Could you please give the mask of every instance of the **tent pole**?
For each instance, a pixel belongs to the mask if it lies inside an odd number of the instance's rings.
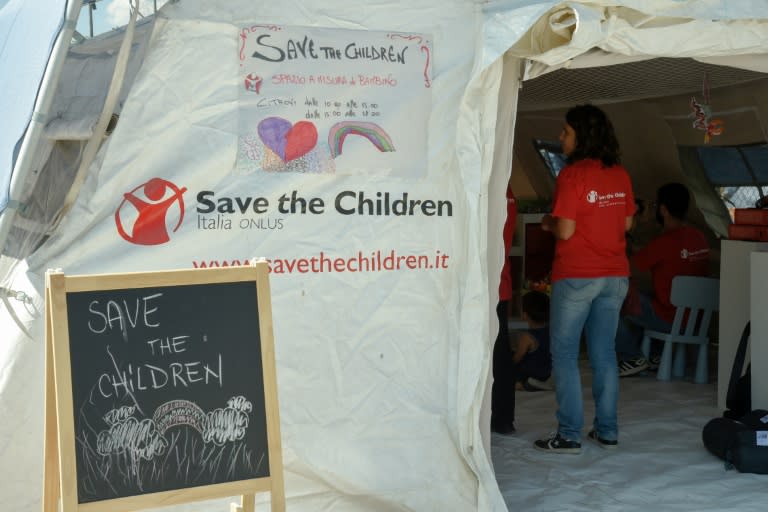
[[[39,91],[29,125],[25,134],[12,172],[9,189],[9,200],[6,208],[0,215],[0,255],[4,249],[6,241],[17,212],[21,208],[20,197],[27,174],[32,171],[31,166],[46,124],[48,120],[48,111],[51,107],[56,89],[76,26],[82,4],[81,0],[69,0],[62,26],[52,50],[50,58],[41,82]]]
[[[87,171],[94,160],[103,140],[121,91],[134,37],[136,20],[139,13],[139,6],[140,0],[130,0],[132,9],[130,20],[126,27],[125,35],[118,53],[112,79],[109,86],[107,95],[101,113],[91,136],[87,141],[75,176],[61,208],[51,225],[55,228],[72,207],[79,193],[82,184],[86,177]]]

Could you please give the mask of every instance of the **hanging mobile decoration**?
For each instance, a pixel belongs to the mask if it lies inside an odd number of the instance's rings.
[[[724,122],[720,119],[711,117],[712,115],[709,82],[708,74],[705,73],[702,88],[703,101],[700,103],[695,96],[691,98],[690,106],[693,111],[691,115],[694,119],[692,127],[704,131],[704,143],[708,144],[712,136],[723,134],[724,128]]]

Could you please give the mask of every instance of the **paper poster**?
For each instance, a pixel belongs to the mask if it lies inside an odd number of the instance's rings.
[[[240,27],[239,55],[240,65],[239,145],[236,168],[239,173],[276,172],[387,176],[418,179],[427,175],[427,127],[431,102],[431,42],[427,35],[254,24]]]

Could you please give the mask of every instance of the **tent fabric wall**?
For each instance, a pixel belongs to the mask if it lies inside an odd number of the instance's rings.
[[[486,149],[494,154],[490,167],[490,174],[485,177],[486,183],[482,199],[484,215],[487,219],[486,237],[483,243],[489,248],[485,255],[487,266],[486,292],[488,297],[487,311],[494,312],[498,299],[499,281],[492,276],[500,274],[497,270],[503,265],[506,254],[503,244],[496,242],[503,239],[502,232],[506,217],[507,205],[506,190],[512,169],[513,154],[512,150],[516,119],[515,113],[518,100],[520,75],[523,65],[521,60],[508,55],[503,59],[489,67],[484,73],[493,76],[493,82],[478,88],[486,91],[486,97],[496,98],[496,109],[494,141],[493,148]],[[492,383],[492,370],[488,368],[485,389],[481,389],[474,403],[482,404],[480,415],[480,425],[489,425],[491,413],[490,406],[490,390]],[[497,316],[493,313],[490,317],[491,349],[499,328]],[[490,454],[490,438],[487,429],[483,429],[485,451]],[[476,103],[473,108],[486,108],[491,111],[492,106]]]
[[[167,5],[156,23],[143,64],[124,106],[120,120],[84,184],[74,206],[45,245],[29,258],[29,277],[38,287],[45,269],[56,266],[71,274],[152,270],[243,262],[251,257],[292,258],[321,253],[344,255],[355,251],[394,250],[403,254],[434,254],[436,249],[451,258],[445,271],[294,275],[273,272],[271,280],[286,483],[290,510],[357,510],[504,509],[480,436],[477,413],[484,389],[476,376],[487,373],[489,358],[484,243],[482,211],[475,206],[486,184],[491,157],[475,147],[480,139],[490,149],[494,130],[493,118],[473,115],[476,126],[458,131],[463,143],[458,157],[451,151],[457,132],[458,108],[473,66],[474,30],[467,30],[467,20],[480,24],[480,12],[474,2],[418,2],[404,19],[399,4],[346,7],[342,19],[319,2],[256,7],[250,2],[187,1]],[[322,26],[344,29],[393,30],[430,34],[434,51],[426,169],[422,179],[396,179],[373,175],[237,174],[232,167],[237,150],[238,112],[237,46],[239,25],[263,20],[288,27],[318,24],[317,12],[324,12]],[[294,189],[306,197],[323,197],[328,205],[340,190],[401,193],[449,201],[454,213],[440,218],[378,218],[342,217],[329,212],[316,216],[283,216],[284,228],[271,231],[199,231],[195,195],[206,189],[219,196],[275,197]],[[188,188],[187,221],[167,245],[152,247],[131,246],[114,229],[123,194],[155,176]],[[495,98],[483,97],[485,104],[495,110]],[[489,85],[498,84],[498,76],[490,75]]]
[[[304,275],[273,272],[271,277],[286,482],[290,511],[506,510],[489,465],[487,417],[490,350],[496,327],[493,313],[502,258],[503,190],[510,173],[511,135],[523,58],[556,66],[594,46],[624,54],[715,56],[767,53],[766,23],[762,20],[761,1],[725,7],[716,1],[677,2],[672,0],[567,2],[518,0],[485,2],[418,0],[404,10],[398,2],[333,6],[317,0],[258,6],[246,0],[215,1],[184,0],[164,6],[151,38],[146,57],[124,106],[120,122],[92,167],[76,203],[47,243],[14,272],[13,285],[34,297],[21,316],[36,341],[17,335],[1,352],[0,408],[11,418],[0,431],[2,464],[2,494],[10,510],[38,509],[41,472],[39,449],[42,432],[42,274],[54,266],[69,274],[153,270],[238,262],[254,256],[294,258],[313,253],[386,248],[420,255],[438,248],[451,258],[448,272]],[[426,175],[420,180],[399,180],[382,176],[235,175],[232,171],[237,149],[237,61],[238,24],[256,21],[288,26],[316,26],[374,31],[404,31],[431,34],[434,53]],[[324,216],[285,219],[285,231],[236,234],[195,232],[194,193],[210,189],[220,196],[276,194],[292,190],[329,199],[342,189],[399,192],[451,201],[454,215],[440,219],[355,219]],[[190,192],[190,220],[169,245],[153,247],[131,246],[116,235],[115,216],[124,193],[157,175],[184,185]],[[664,47],[655,39],[670,34],[685,44],[679,48]],[[706,43],[695,30],[711,27],[721,36]],[[226,505],[222,502],[172,507],[190,511]],[[2,326],[17,332],[3,311]]]
[[[0,211],[5,209],[8,198],[8,189],[19,146],[32,114],[41,79],[45,70],[56,37],[62,24],[66,5],[66,0],[42,0],[31,3],[23,0],[11,0],[0,8],[0,83],[0,90],[4,91],[0,99],[0,109],[3,119],[3,128],[0,132],[0,154],[3,158],[0,162]]]
[[[7,277],[7,268],[30,255],[55,228],[54,221],[58,216],[84,154],[84,146],[93,133],[98,117],[103,109],[114,69],[118,51],[126,30],[120,29],[71,47],[64,60],[61,73],[48,109],[47,119],[38,144],[24,167],[35,172],[18,172],[14,199],[22,205],[16,212],[11,223],[7,218],[2,221],[12,224],[4,241],[0,261],[0,276]],[[109,112],[118,117],[125,98],[143,58],[154,18],[147,18],[138,23],[119,102]]]
[[[494,39],[485,44],[487,48],[509,49],[512,54],[556,68],[566,62],[596,48],[612,54],[638,58],[643,56],[713,58],[742,55],[753,56],[760,54],[765,45],[765,15],[759,15],[757,3],[752,14],[743,18],[735,17],[736,11],[727,11],[721,18],[711,13],[706,16],[697,16],[697,2],[685,2],[691,9],[684,15],[661,8],[666,2],[617,2],[571,2],[564,4],[553,1],[547,4],[549,11],[538,4],[537,21],[520,37],[519,21],[508,11],[493,16],[487,34]],[[494,60],[497,56],[490,54],[487,59]],[[506,35],[506,41],[498,40]]]

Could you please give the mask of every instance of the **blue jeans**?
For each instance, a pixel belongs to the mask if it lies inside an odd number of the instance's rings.
[[[665,332],[671,331],[671,324],[660,318],[656,313],[653,307],[651,298],[646,294],[640,292],[639,296],[641,308],[640,315],[624,316],[618,326],[616,337],[616,353],[619,360],[623,361],[647,357],[642,353],[641,345],[644,328]]]
[[[558,433],[567,440],[580,441],[584,419],[581,380],[578,363],[581,334],[585,329],[589,359],[593,373],[592,392],[596,410],[593,426],[601,438],[609,440],[618,440],[617,408],[619,387],[615,345],[615,339],[620,309],[628,289],[628,279],[624,277],[607,277],[603,278],[575,278],[556,281],[552,288],[550,323],[551,347],[554,378],[558,408],[556,415],[558,422]]]

